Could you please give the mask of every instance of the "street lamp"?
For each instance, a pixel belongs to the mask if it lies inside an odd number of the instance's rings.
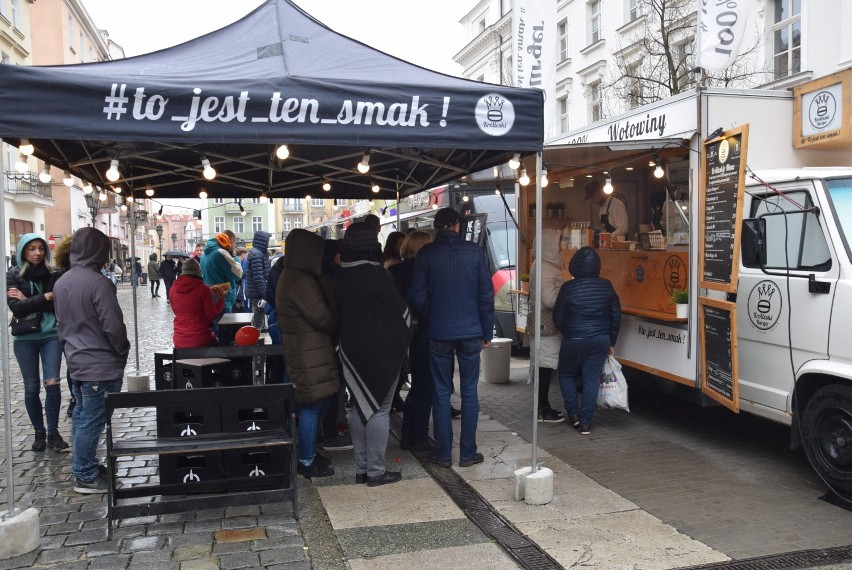
[[[156,232],[158,236],[159,248],[160,255],[159,259],[162,259],[162,253],[163,245],[162,240],[163,230],[163,226],[160,224],[158,224],[155,229]]]
[[[84,194],[85,202],[86,200],[87,207],[92,219],[92,227],[96,227],[96,220],[101,204],[98,195],[93,192],[88,194]]]
[[[177,237],[178,237],[176,233],[172,233],[171,235],[171,239],[173,244],[173,248],[171,249],[177,249],[176,245]]]

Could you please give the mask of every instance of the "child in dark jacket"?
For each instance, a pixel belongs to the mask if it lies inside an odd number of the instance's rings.
[[[569,271],[574,278],[561,286],[553,311],[555,325],[563,335],[558,364],[558,374],[569,422],[584,435],[590,434],[590,425],[594,415],[599,387],[599,379],[606,357],[613,354],[620,326],[621,312],[619,299],[609,280],[600,277],[600,259],[596,251],[590,247],[583,247],[576,252],[569,263]],[[575,377],[579,371],[583,384],[582,402],[578,405]]]

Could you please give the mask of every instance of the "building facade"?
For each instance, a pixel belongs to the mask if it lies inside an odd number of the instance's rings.
[[[727,72],[701,77],[695,71],[695,40],[698,0],[668,1],[661,13],[659,0],[556,0],[556,67],[543,72],[547,81],[548,74],[556,87],[553,131],[556,136],[693,88],[699,80],[710,86],[785,89],[852,65],[852,38],[847,30],[852,21],[852,3],[841,0],[753,0],[739,57]],[[460,20],[469,41],[454,58],[463,68],[463,77],[500,84],[512,84],[512,0],[481,0]]]
[[[266,231],[275,234],[273,209],[268,200],[261,198],[241,199],[219,198],[208,198],[205,202],[202,218],[203,222],[202,242],[225,230],[232,230],[237,237],[237,246],[251,247],[254,233],[258,231]]]

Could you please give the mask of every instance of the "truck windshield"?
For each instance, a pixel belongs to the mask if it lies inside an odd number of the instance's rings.
[[[826,185],[830,200],[834,210],[837,223],[840,229],[842,241],[846,248],[848,257],[852,258],[852,251],[849,240],[852,235],[852,178],[838,178],[834,179],[826,180]]]
[[[517,239],[517,234],[515,226],[505,207],[502,198],[495,194],[487,194],[473,197],[473,204],[476,213],[487,213],[486,233],[486,246],[490,257],[494,264],[496,269],[503,269],[514,268],[516,263]],[[511,205],[515,201],[512,193],[506,193],[506,200]]]

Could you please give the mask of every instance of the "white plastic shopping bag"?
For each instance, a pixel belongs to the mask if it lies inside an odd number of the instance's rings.
[[[597,402],[598,407],[605,408],[623,409],[629,413],[628,394],[628,387],[620,365],[613,355],[609,355],[605,361],[603,370],[600,377],[600,384]]]

